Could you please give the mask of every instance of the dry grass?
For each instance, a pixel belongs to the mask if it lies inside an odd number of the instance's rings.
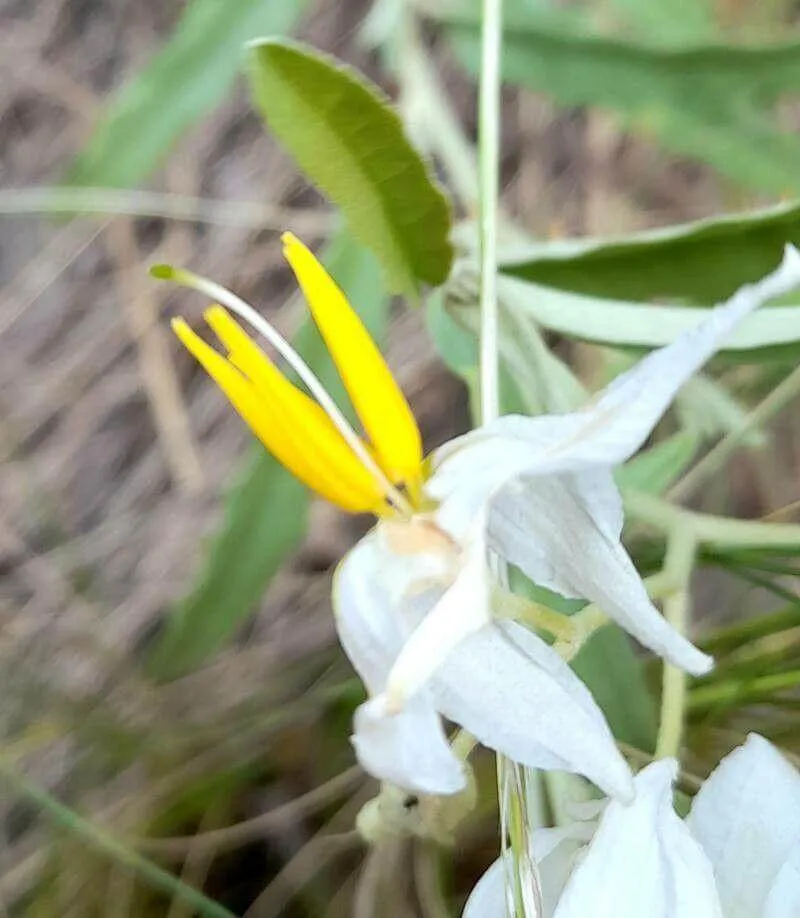
[[[195,266],[269,310],[276,325],[290,330],[297,317],[284,307],[291,287],[275,241],[278,228],[295,228],[316,244],[329,224],[329,213],[262,129],[239,86],[231,98],[181,142],[151,186],[166,195],[255,203],[269,213],[269,222],[232,221],[210,207],[201,220],[170,220],[151,199],[152,216],[111,215],[62,221],[20,215],[0,221],[0,392],[2,475],[0,482],[0,722],[6,759],[126,844],[249,915],[370,915],[377,900],[383,915],[437,914],[437,879],[428,861],[416,856],[417,892],[406,888],[410,849],[385,850],[367,859],[360,883],[354,876],[364,854],[351,830],[355,813],[374,788],[353,770],[346,738],[346,701],[353,702],[350,674],[333,642],[328,595],[330,569],[355,537],[360,525],[321,505],[314,507],[313,526],[303,546],[272,585],[254,624],[235,646],[198,673],[165,687],[149,684],[136,666],[142,649],[201,562],[201,541],[218,519],[219,493],[249,438],[218,392],[174,345],[164,318],[176,309],[196,316],[195,300],[151,284],[144,268],[156,260]],[[7,1],[0,13],[0,181],[5,189],[57,183],[111,93],[162,43],[182,4],[117,0]],[[548,233],[605,232],[699,216],[722,209],[722,191],[701,168],[667,161],[647,144],[626,139],[605,116],[576,112],[557,116],[543,99],[507,95],[505,110],[505,206],[535,230]],[[189,915],[177,897],[152,895],[137,869],[91,850],[84,835],[48,829],[29,806],[11,796],[0,803],[0,914],[18,900],[30,915]],[[466,424],[464,393],[437,362],[417,315],[401,314],[393,327],[389,351],[432,445]],[[303,37],[377,74],[353,39],[365,3],[324,0],[304,22]],[[459,844],[464,876],[472,877],[491,852],[478,817]],[[471,131],[471,90],[445,59],[442,69]],[[793,438],[786,460],[796,468],[800,448]]]

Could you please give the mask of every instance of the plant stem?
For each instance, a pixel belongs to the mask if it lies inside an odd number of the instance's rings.
[[[676,501],[684,499],[698,488],[700,484],[719,471],[750,430],[761,425],[779,411],[800,393],[800,366],[785,379],[758,405],[749,413],[740,426],[730,432],[712,448],[700,462],[679,482],[668,493],[669,500]]]
[[[0,193],[0,215],[19,216],[49,214],[62,214],[70,216],[89,214],[116,216],[122,214],[135,217],[161,217],[167,219],[215,224],[235,227],[284,230],[289,227],[306,237],[320,237],[328,235],[333,224],[331,217],[323,212],[284,208],[247,201],[228,201],[159,192],[110,188],[74,188],[54,186],[4,189]]]
[[[499,388],[499,324],[497,294],[497,235],[499,191],[501,55],[503,0],[482,0],[481,65],[478,106],[479,178],[480,326],[479,379],[480,385],[480,421],[484,426],[500,416]],[[515,762],[497,755],[497,774],[500,811],[501,847],[504,853],[508,840],[511,846],[511,859],[506,879],[514,914],[524,916],[539,914],[537,898],[536,865],[531,861],[524,782],[521,769]],[[501,585],[506,585],[507,569],[495,556],[492,563],[495,574]]]
[[[765,636],[800,627],[800,610],[796,604],[792,604],[776,612],[713,631],[698,642],[702,649],[710,653],[718,653],[722,651],[728,651],[749,643]]]
[[[664,601],[664,613],[667,620],[679,633],[685,634],[688,623],[690,596],[689,583],[696,556],[697,545],[692,533],[684,527],[676,527],[670,535],[665,563],[665,571],[670,579],[679,585]],[[686,674],[679,668],[665,662],[663,670],[661,709],[661,718],[656,748],[656,759],[667,757],[679,757],[686,705]]]
[[[0,757],[0,778],[21,796],[37,806],[52,820],[68,831],[76,834],[94,849],[140,875],[149,884],[191,905],[197,914],[211,918],[236,918],[230,911],[122,844],[106,832],[90,822],[18,773]]]
[[[479,89],[479,192],[480,296],[481,329],[480,334],[480,353],[481,423],[486,424],[499,417],[499,365],[497,282],[497,218],[499,183],[500,120],[500,65],[502,38],[502,0],[483,0],[483,15],[480,84]]]
[[[677,525],[683,525],[691,529],[698,543],[731,548],[779,548],[784,547],[795,550],[800,543],[800,525],[762,522],[757,520],[738,520],[691,511],[671,504],[656,497],[639,492],[627,491],[624,496],[625,506],[631,515],[663,531],[670,531]]]
[[[691,712],[719,705],[738,705],[767,698],[775,692],[800,686],[800,670],[795,669],[790,671],[763,676],[744,683],[739,679],[702,686],[691,691],[689,697],[688,708]]]
[[[403,94],[406,98],[413,117],[421,119],[425,147],[438,156],[455,194],[471,215],[475,213],[479,198],[478,168],[474,149],[450,103],[438,72],[420,38],[416,12],[409,6],[403,10],[397,42],[398,54],[398,70]]]

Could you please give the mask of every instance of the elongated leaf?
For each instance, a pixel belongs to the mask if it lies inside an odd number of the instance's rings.
[[[160,162],[173,143],[185,130],[220,103],[230,89],[243,60],[245,42],[266,33],[275,34],[290,30],[306,4],[306,0],[238,0],[229,3],[216,0],[190,0],[171,40],[133,80],[123,87],[98,125],[72,171],[71,180],[78,184],[104,186],[131,186],[141,182]]]
[[[502,315],[507,313],[518,327],[528,322],[572,338],[621,348],[650,349],[668,344],[703,319],[708,310],[678,306],[660,306],[643,302],[626,302],[573,293],[520,280],[502,275],[497,282]],[[729,358],[766,361],[794,356],[800,349],[800,305],[794,306],[768,306],[750,315],[724,344],[723,352]],[[478,297],[477,284],[468,292],[462,282],[457,290],[446,287],[447,309],[463,327],[476,331],[478,323]],[[519,339],[519,328],[512,333]]]
[[[209,544],[207,556],[195,582],[185,597],[172,609],[166,628],[149,659],[149,671],[157,678],[172,678],[198,666],[226,644],[251,614],[274,574],[305,533],[310,493],[259,446],[253,450],[227,497],[224,519]],[[379,267],[370,253],[343,233],[332,243],[323,259],[378,341],[384,333],[388,315],[388,299],[381,286]],[[294,344],[344,409],[343,387],[315,325],[308,319],[296,335]]]
[[[714,18],[713,0],[611,0],[611,9],[622,18],[621,26],[632,26],[638,34],[667,42],[707,40],[714,38],[717,30]]]
[[[630,488],[636,491],[660,495],[676,481],[694,458],[700,443],[700,438],[695,432],[683,431],[677,433],[636,456],[616,471],[615,478],[620,488]]]
[[[783,248],[788,243],[800,244],[800,204],[796,201],[772,207],[706,219],[617,238],[564,240],[508,251],[502,259],[502,270],[516,277],[571,291],[634,300],[668,297],[688,302],[709,305],[726,298],[743,284],[765,275],[779,263]]]
[[[270,128],[293,155],[305,173],[341,209],[354,236],[378,255],[394,291],[415,293],[420,281],[435,286],[447,278],[453,254],[449,240],[450,214],[446,199],[433,181],[426,165],[407,139],[399,118],[376,87],[372,86],[351,69],[305,46],[271,39],[252,46],[250,72],[255,101]]]
[[[574,338],[610,345],[645,348],[660,347],[675,340],[679,335],[698,324],[707,313],[705,309],[651,305],[647,303],[624,302],[570,293],[519,281],[512,278],[501,278],[498,287],[502,299],[514,310],[533,319],[546,328]],[[755,357],[772,358],[783,346],[789,353],[800,340],[800,306],[762,308],[749,317],[724,344],[725,352],[747,352],[748,359]]]
[[[665,148],[699,158],[740,183],[778,193],[800,190],[800,174],[797,169],[800,143],[796,137],[780,131],[769,107],[780,95],[800,90],[800,42],[749,48],[718,45],[670,48],[601,36],[567,22],[554,27],[552,14],[544,18],[534,10],[505,33],[503,69],[505,80],[552,95],[560,104],[598,106],[618,113],[626,125],[657,137]],[[460,58],[476,74],[479,64],[479,31],[471,24],[452,24],[450,32]]]
[[[603,711],[616,738],[646,752],[652,751],[655,747],[657,724],[655,705],[645,680],[643,666],[634,653],[627,635],[614,623],[599,629],[581,650],[573,662],[573,667],[589,688]]]
[[[476,422],[479,416],[480,392],[478,366],[478,350],[476,338],[472,332],[455,321],[444,307],[444,298],[438,290],[428,301],[426,310],[427,328],[436,348],[442,359],[451,371],[462,379],[467,387],[472,415]],[[500,401],[503,413],[529,413],[530,404],[523,394],[507,363],[507,353],[501,355],[500,372]]]

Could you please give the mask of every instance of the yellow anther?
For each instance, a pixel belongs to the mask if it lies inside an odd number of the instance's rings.
[[[206,312],[207,320],[230,353],[230,359],[226,359],[207,344],[181,319],[174,320],[172,326],[177,336],[220,387],[255,434],[276,459],[301,481],[327,499],[350,512],[384,512],[387,505],[379,485],[360,462],[321,408],[312,400],[288,381],[228,314],[220,307],[214,307]]]
[[[284,252],[306,297],[308,304],[372,446],[375,458],[389,479],[409,493],[413,502],[418,492],[422,459],[422,445],[418,427],[407,402],[384,360],[355,311],[351,307],[343,293],[310,250],[291,233],[283,233]]]

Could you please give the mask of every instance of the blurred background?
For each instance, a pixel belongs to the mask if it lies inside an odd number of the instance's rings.
[[[479,802],[449,851],[424,838],[367,851],[354,830],[354,817],[378,788],[356,768],[346,736],[361,689],[335,642],[329,595],[332,570],[368,524],[310,498],[261,453],[220,393],[172,338],[167,318],[180,313],[198,325],[202,300],[152,281],[146,269],[154,261],[186,265],[232,288],[323,361],[281,256],[278,234],[288,228],[317,249],[360,307],[368,310],[431,448],[469,426],[468,391],[437,356],[422,311],[388,299],[371,256],[341,233],[339,218],[262,126],[240,72],[244,41],[265,34],[291,34],[356,66],[398,102],[412,138],[426,146],[418,115],[441,88],[465,144],[462,170],[436,164],[461,219],[475,214],[469,174],[475,131],[475,80],[445,33],[453,4],[344,0],[3,0],[0,10],[0,578],[0,914],[40,916],[438,916],[451,914],[495,851],[497,833],[491,761],[478,762]],[[766,62],[716,82],[685,62],[659,62],[652,87],[636,66],[638,48],[785,43],[797,37],[797,7],[788,0],[590,0],[580,2],[509,4],[542,24],[544,75],[510,80],[503,97],[502,209],[537,239],[629,233],[773,202],[800,192],[797,137],[800,46],[786,52],[785,85],[764,87]],[[760,516],[797,501],[800,423],[788,408],[770,422],[771,449],[741,453],[703,493],[704,506],[734,515]],[[696,584],[701,615],[734,618],[768,598],[797,607],[797,579],[785,570],[744,578],[710,568]],[[608,372],[598,347],[553,336],[547,341],[591,388]],[[745,112],[738,79],[779,102],[769,134]],[[786,361],[740,375],[745,405],[785,374]],[[548,65],[548,54],[568,65],[594,60],[597,98]],[[438,80],[419,87],[420,52]],[[561,37],[549,14],[567,18],[572,31]],[[641,87],[644,102],[630,101],[630,85]],[[614,53],[592,46],[603,35]]]

